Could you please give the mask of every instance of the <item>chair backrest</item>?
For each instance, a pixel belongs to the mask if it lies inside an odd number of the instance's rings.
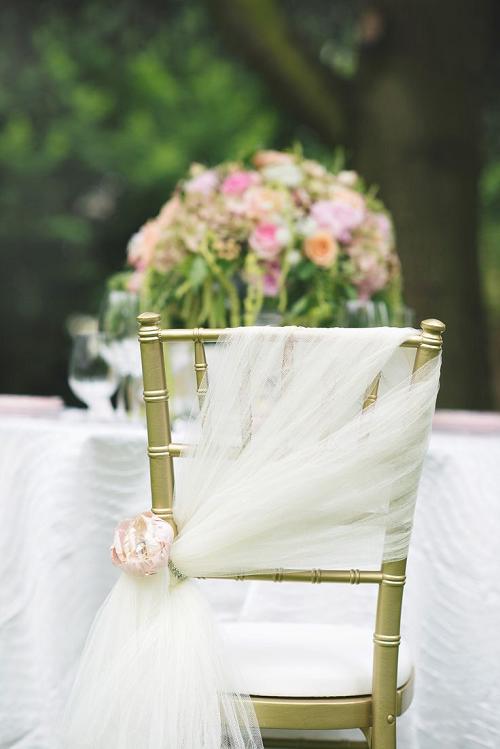
[[[146,412],[153,512],[171,524],[176,532],[172,509],[174,490],[174,459],[179,458],[188,451],[189,446],[172,443],[171,426],[163,349],[163,342],[192,341],[194,350],[194,366],[198,398],[202,403],[208,384],[208,369],[204,343],[217,341],[224,329],[161,330],[159,314],[147,312],[138,317]],[[398,648],[400,640],[400,624],[403,589],[405,581],[406,559],[398,561],[385,562],[377,570],[287,570],[279,569],[225,577],[239,579],[309,582],[313,583],[332,582],[356,584],[371,583],[379,585],[374,641],[373,698],[373,726],[377,725],[378,734],[392,736],[395,729]],[[414,372],[440,353],[445,325],[438,320],[430,319],[422,321],[420,333],[406,340],[402,346],[415,348]],[[378,375],[367,390],[363,405],[364,410],[377,400],[380,376]]]

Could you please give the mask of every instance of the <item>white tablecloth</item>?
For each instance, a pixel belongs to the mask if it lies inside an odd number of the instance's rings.
[[[124,424],[101,424],[9,416],[0,419],[0,549],[2,565],[0,581],[0,749],[61,749],[57,735],[63,705],[91,620],[117,576],[108,560],[108,549],[113,527],[119,519],[149,506],[149,492],[144,429]],[[400,749],[486,749],[500,746],[500,432],[470,434],[441,431],[433,435],[421,486],[410,556],[404,614],[404,631],[413,649],[417,667],[416,693],[412,709],[399,721]],[[204,584],[223,618],[346,621],[365,620],[373,606],[370,586],[298,586],[291,584],[219,582]]]

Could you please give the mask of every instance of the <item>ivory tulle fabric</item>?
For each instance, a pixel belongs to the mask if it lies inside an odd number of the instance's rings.
[[[415,330],[394,328],[358,329],[247,328],[230,330],[217,344],[208,391],[201,414],[193,420],[191,439],[196,446],[190,457],[177,462],[174,513],[179,532],[169,552],[174,566],[187,578],[220,575],[277,568],[354,568],[406,556],[418,483],[438,387],[440,358],[433,360],[412,377],[414,350],[398,348]],[[193,580],[177,581],[166,569],[148,579],[122,576],[96,618],[68,706],[64,730],[68,749],[252,749],[263,747],[250,699],[234,692],[235,677],[224,657],[224,647],[208,606]],[[377,403],[361,412],[366,391],[380,371],[382,375]]]

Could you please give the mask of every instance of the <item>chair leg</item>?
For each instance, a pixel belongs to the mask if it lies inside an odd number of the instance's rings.
[[[371,734],[371,742],[369,745],[370,749],[397,749],[396,726],[396,720],[395,717],[390,725],[383,726],[383,730],[379,730],[382,727],[374,726]]]

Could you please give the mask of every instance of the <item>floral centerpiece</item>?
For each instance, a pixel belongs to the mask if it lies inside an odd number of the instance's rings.
[[[249,164],[230,162],[211,168],[193,164],[157,217],[148,221],[131,239],[128,248],[128,262],[133,270],[124,280],[128,288],[140,292],[143,305],[162,311],[165,325],[222,327],[254,324],[262,311],[280,312],[286,324],[337,325],[340,312],[348,300],[381,300],[391,310],[401,304],[401,277],[391,218],[372,190],[366,190],[360,177],[353,171],[334,172],[298,153],[258,151]]]

